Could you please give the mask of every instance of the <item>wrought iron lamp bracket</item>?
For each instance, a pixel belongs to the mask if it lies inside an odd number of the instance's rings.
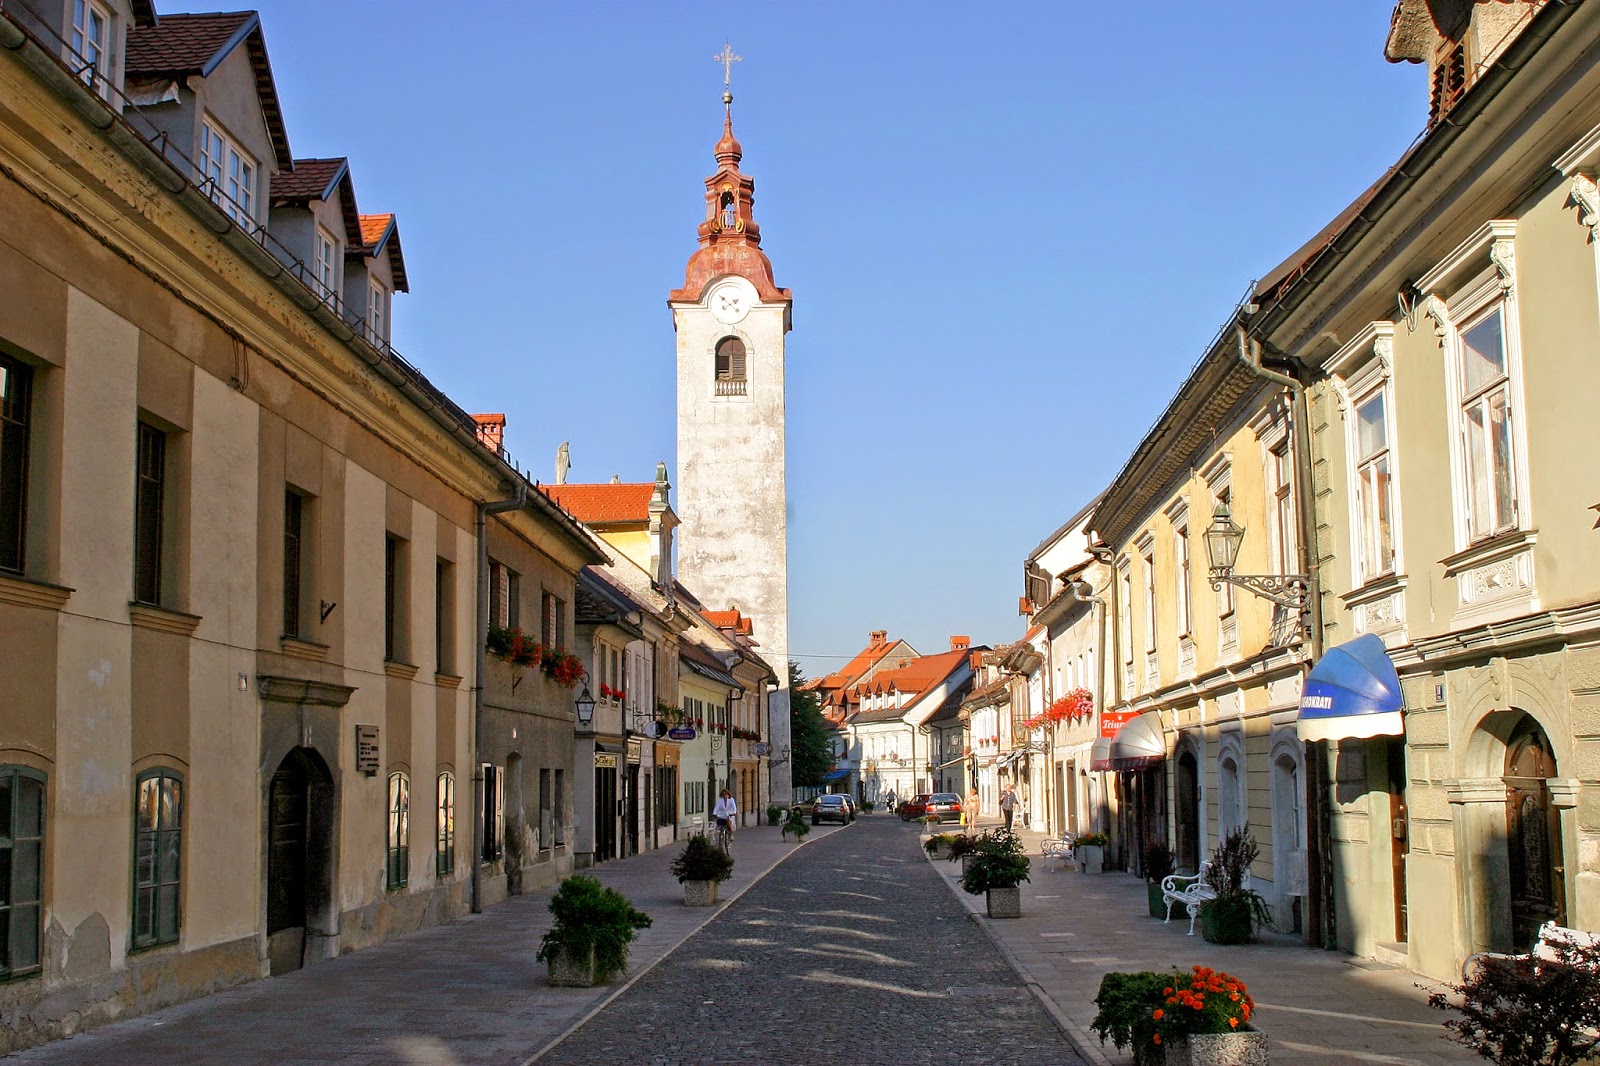
[[[1309,578],[1305,575],[1247,575],[1213,571],[1210,576],[1210,583],[1213,591],[1220,591],[1223,584],[1230,584],[1244,589],[1257,596],[1291,609],[1302,610],[1306,607],[1309,594]]]

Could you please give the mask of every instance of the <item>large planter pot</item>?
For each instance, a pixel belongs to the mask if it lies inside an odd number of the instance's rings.
[[[949,858],[950,852],[949,846],[941,844],[937,846],[929,853],[931,857],[936,860],[945,860]]]
[[[969,854],[963,854],[960,859],[961,867],[961,873],[963,877],[967,874],[973,856]]]
[[[1146,881],[1149,911],[1151,918],[1165,919],[1167,915],[1167,909],[1162,888],[1160,881]]]
[[[1081,867],[1082,872],[1088,874],[1102,874],[1103,867],[1104,849],[1098,845],[1079,845],[1074,852],[1074,857]]]
[[[1166,1047],[1166,1063],[1170,1066],[1265,1066],[1269,1062],[1267,1034],[1247,1025],[1238,1031],[1222,1034],[1181,1037],[1171,1040]]]
[[[684,903],[688,906],[711,906],[716,904],[717,896],[718,882],[712,881],[699,881],[689,880],[683,882],[684,892]]]
[[[598,983],[595,977],[594,954],[592,947],[587,953],[573,953],[563,948],[548,960],[548,984],[559,987],[591,987]]]
[[[1242,944],[1251,942],[1254,938],[1250,900],[1243,898],[1212,899],[1202,906],[1199,918],[1203,937],[1207,942],[1217,944]]]
[[[1000,918],[1020,918],[1022,914],[1020,894],[1020,885],[1008,888],[989,888],[986,894],[987,914],[991,919]]]

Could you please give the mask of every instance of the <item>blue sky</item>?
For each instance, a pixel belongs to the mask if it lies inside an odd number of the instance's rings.
[[[1382,59],[1392,0],[1089,3],[832,2],[742,4],[368,0],[262,0],[260,10],[296,156],[349,155],[361,210],[398,212],[413,292],[395,302],[395,345],[467,409],[506,411],[509,448],[532,475],[550,481],[556,445],[571,441],[572,481],[649,480],[659,458],[675,463],[674,341],[665,293],[681,284],[721,123],[721,67],[711,59],[727,37],[744,60],[734,67],[735,126],[757,185],[755,211],[779,283],[795,292],[788,358],[791,648],[809,674],[827,672],[881,627],[931,653],[957,632],[991,644],[1017,637],[1022,558],[1115,474],[1248,284],[1300,245],[1401,154],[1426,121],[1424,71]],[[167,11],[238,7],[172,0]]]

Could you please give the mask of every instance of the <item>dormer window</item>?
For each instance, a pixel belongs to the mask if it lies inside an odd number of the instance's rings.
[[[718,343],[715,353],[716,396],[742,396],[746,394],[746,351],[743,341],[736,337],[726,337]]]
[[[112,16],[106,9],[90,0],[74,0],[71,46],[82,64],[78,74],[84,82],[103,97],[109,94],[111,77],[111,38]]]
[[[389,293],[386,287],[376,280],[372,280],[369,284],[367,322],[368,339],[375,345],[382,346],[387,342]]]
[[[326,302],[332,303],[337,298],[337,291],[339,255],[339,242],[329,230],[319,226],[316,231],[314,239],[314,255],[312,269],[314,287],[324,297]]]
[[[258,171],[253,159],[209,121],[202,121],[198,165],[201,189],[235,221],[247,227],[254,221]]]

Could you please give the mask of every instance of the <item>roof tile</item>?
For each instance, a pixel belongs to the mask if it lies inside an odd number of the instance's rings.
[[[127,77],[139,77],[163,74],[181,75],[201,72],[209,62],[254,15],[253,11],[220,13],[183,13],[162,15],[154,25],[135,25],[128,34],[125,63]]]
[[[631,522],[649,522],[649,505],[656,488],[655,483],[627,483],[623,484],[571,484],[542,486],[547,495],[582,522],[596,524]]]

